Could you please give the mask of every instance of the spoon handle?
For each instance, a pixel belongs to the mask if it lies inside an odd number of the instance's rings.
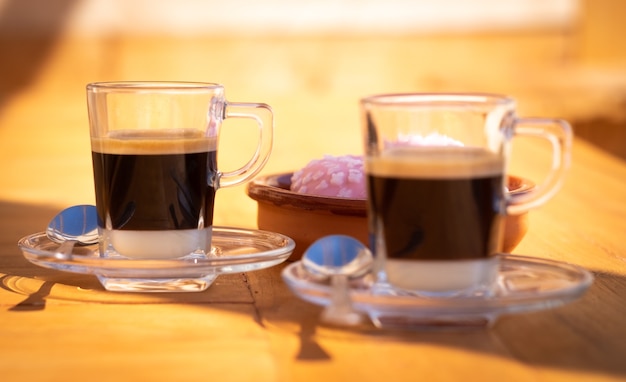
[[[338,274],[331,276],[331,282],[332,286],[330,303],[324,310],[321,317],[323,321],[333,324],[342,325],[355,325],[360,324],[363,320],[363,315],[354,309],[349,293],[348,279],[347,275]]]
[[[76,240],[66,240],[61,244],[55,252],[55,258],[62,260],[66,260],[71,258],[72,256],[73,249],[77,242]]]

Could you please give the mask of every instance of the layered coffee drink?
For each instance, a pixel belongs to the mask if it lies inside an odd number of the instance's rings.
[[[384,249],[386,257],[386,274],[392,284],[407,289],[452,291],[476,284],[485,278],[491,283],[494,270],[490,260],[501,250],[501,245],[505,203],[503,165],[501,157],[484,149],[452,146],[414,147],[407,146],[392,148],[382,152],[379,156],[367,158],[366,170],[368,175],[368,197],[371,231],[376,233],[371,248]]]
[[[204,254],[210,249],[211,231],[217,174],[216,157],[216,138],[205,138],[203,131],[195,130],[178,129],[174,130],[119,130],[110,132],[106,137],[92,139],[92,155],[99,222],[101,230],[101,247],[104,253],[134,258],[176,258],[194,254]]]

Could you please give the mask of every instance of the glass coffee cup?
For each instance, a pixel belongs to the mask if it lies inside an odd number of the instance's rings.
[[[558,119],[517,118],[514,98],[492,94],[416,94],[375,95],[361,100],[368,199],[368,227],[371,247],[377,258],[376,274],[379,280],[401,290],[434,297],[483,295],[491,292],[498,275],[498,255],[502,250],[505,215],[524,212],[545,202],[558,191],[569,164],[572,132],[568,123]],[[506,193],[506,171],[512,138],[519,135],[539,137],[550,141],[553,152],[552,168],[544,182],[531,191],[520,195]]]
[[[270,106],[260,103],[235,103],[226,101],[223,85],[209,83],[172,82],[107,82],[87,84],[87,94],[96,202],[98,216],[100,255],[106,257],[164,259],[168,258],[203,257],[210,255],[215,193],[220,188],[240,184],[256,175],[268,160],[272,147],[273,114]],[[243,167],[229,172],[222,172],[217,163],[218,142],[222,121],[227,118],[248,118],[258,125],[258,142],[256,151]]]

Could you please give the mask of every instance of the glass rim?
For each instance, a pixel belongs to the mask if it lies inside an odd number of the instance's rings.
[[[106,91],[158,91],[187,90],[209,90],[224,89],[223,85],[217,83],[205,82],[179,81],[107,81],[103,82],[93,82],[86,85],[87,91],[91,92]]]
[[[467,92],[468,93],[456,92],[447,93],[443,92],[439,93],[435,92],[427,93],[417,93],[392,93],[372,95],[361,99],[361,104],[365,106],[395,107],[408,106],[440,106],[453,105],[457,106],[465,104],[470,105],[483,105],[506,106],[511,106],[515,105],[515,99],[509,96],[495,93]]]

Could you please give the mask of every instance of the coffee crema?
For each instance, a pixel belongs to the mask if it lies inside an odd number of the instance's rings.
[[[465,147],[398,147],[385,151],[380,157],[367,157],[366,170],[368,177],[370,224],[379,226],[382,230],[387,259],[426,260],[462,260],[486,258],[498,252],[501,245],[501,234],[504,204],[504,190],[503,161],[498,156],[485,150]],[[372,248],[377,248],[376,243],[372,243]]]
[[[193,129],[127,129],[125,130],[116,130],[110,131],[106,137],[91,137],[91,148],[93,152],[112,154],[130,154],[139,155],[162,154],[176,154],[217,151],[217,139],[213,137],[206,137],[204,131]]]

